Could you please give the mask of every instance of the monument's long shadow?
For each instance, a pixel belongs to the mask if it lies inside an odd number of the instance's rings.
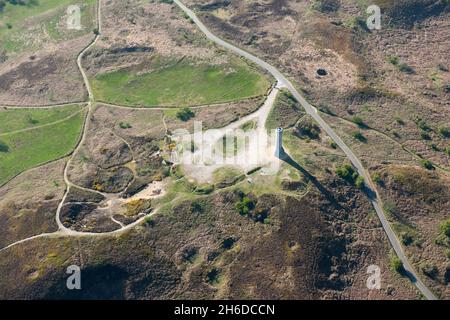
[[[283,148],[280,153],[279,159],[285,162],[293,167],[302,173],[308,180],[312,182],[315,187],[323,194],[330,203],[332,205],[337,209],[341,209],[342,208],[334,197],[330,191],[329,191],[318,181],[316,177],[311,174],[304,168],[287,154]]]

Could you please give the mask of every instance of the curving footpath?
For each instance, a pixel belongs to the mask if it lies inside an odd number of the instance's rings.
[[[373,196],[369,198],[379,218],[393,248],[395,252],[402,262],[405,270],[413,283],[426,298],[430,300],[436,300],[436,297],[419,278],[414,269],[407,259],[399,240],[390,225],[383,210],[379,196],[368,174],[359,159],[326,122],[320,116],[316,108],[309,104],[293,85],[278,69],[250,53],[239,48],[219,38],[209,31],[209,30],[201,21],[191,9],[187,8],[180,0],[174,0],[178,7],[183,10],[206,36],[209,39],[219,45],[255,63],[272,74],[278,82],[278,86],[288,89],[301,104],[305,110],[320,126],[336,143],[343,151],[347,157],[355,167],[360,175],[364,177],[367,186],[370,186],[374,191]]]

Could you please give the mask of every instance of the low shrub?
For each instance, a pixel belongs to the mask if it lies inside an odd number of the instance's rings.
[[[359,131],[356,131],[352,132],[352,137],[357,140],[363,142],[367,142],[367,138]]]
[[[425,159],[421,161],[421,163],[422,167],[423,167],[428,170],[430,170],[434,169],[434,166],[431,161]]]
[[[391,269],[396,272],[402,275],[406,272],[405,271],[402,261],[396,256],[393,256],[390,263]]]

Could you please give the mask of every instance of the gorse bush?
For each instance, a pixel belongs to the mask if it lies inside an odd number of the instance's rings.
[[[120,128],[123,129],[128,129],[132,128],[131,124],[124,122],[120,122],[119,125]]]
[[[431,161],[427,160],[426,161],[425,159],[421,161],[421,164],[425,169],[430,170],[434,169],[434,166]]]
[[[309,119],[305,119],[305,120],[300,121],[296,126],[294,130],[295,134],[299,137],[304,137],[304,136],[308,137],[312,139],[317,139],[319,136],[321,131],[320,128],[313,120]]]
[[[388,201],[385,201],[383,208],[390,216],[396,216],[397,212],[397,208],[395,203],[391,200],[386,200]]]
[[[360,189],[362,189],[364,186],[364,178],[362,176],[358,176],[355,180],[355,186]]]
[[[431,140],[431,136],[426,132],[421,132],[420,135],[423,140]]]
[[[345,164],[345,165],[336,168],[335,173],[340,177],[360,189],[363,189],[364,185],[364,178],[357,173],[353,167],[349,164]]]
[[[388,56],[387,58],[388,62],[394,65],[398,65],[399,63],[399,58],[396,56]]]
[[[415,73],[415,69],[412,67],[404,63],[398,65],[398,69],[402,72],[410,74],[414,74]]]
[[[375,183],[380,184],[382,183],[382,179],[380,174],[379,173],[375,173],[372,175],[372,179]]]
[[[423,274],[432,279],[434,279],[438,276],[439,272],[437,267],[434,265],[427,263],[422,263],[420,266],[420,270],[421,270]]]
[[[352,122],[356,124],[360,127],[363,128],[367,127],[367,126],[362,118],[358,116],[356,116],[352,118]]]
[[[235,207],[239,214],[244,215],[248,215],[250,212],[254,207],[254,203],[253,202],[250,198],[246,197],[244,197],[240,202],[236,203]]]
[[[450,157],[450,146],[449,146],[445,148],[444,153],[448,156]]]
[[[413,74],[415,73],[415,69],[405,63],[400,63],[400,61],[399,57],[395,56],[388,56],[387,59],[388,62],[397,67],[398,70],[405,73]]]
[[[357,176],[357,174],[354,169],[350,164],[346,164],[340,167],[337,167],[335,171],[338,176],[345,180],[349,181],[354,179],[355,177],[356,179],[355,173]]]
[[[352,132],[352,137],[357,140],[363,142],[367,142],[367,138],[359,131],[356,131]]]
[[[400,274],[404,274],[405,270],[402,262],[397,256],[393,256],[395,257],[392,257],[390,265],[391,265],[391,269],[396,272]]]

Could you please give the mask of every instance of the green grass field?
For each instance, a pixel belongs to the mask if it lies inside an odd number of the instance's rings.
[[[19,173],[52,160],[57,159],[71,152],[75,146],[79,138],[85,112],[78,107],[79,112],[71,107],[63,107],[67,110],[46,110],[50,114],[46,116],[38,111],[34,115],[36,119],[40,119],[41,123],[34,125],[26,126],[26,120],[31,111],[25,110],[9,110],[0,113],[0,126],[4,128],[3,124],[7,125],[7,129],[0,135],[0,152],[0,186]],[[30,127],[33,129],[16,132]],[[12,123],[8,123],[10,119]]]
[[[232,63],[224,66],[194,65],[184,62],[168,66],[157,71],[138,75],[128,70],[121,70],[99,75],[92,80],[92,86],[98,101],[130,106],[189,106],[232,101],[265,94],[270,84],[267,77],[252,69],[247,64],[235,58]]]
[[[7,3],[0,15],[0,47],[6,54],[19,53],[25,50],[35,50],[40,48],[42,44],[49,41],[57,41],[73,39],[90,32],[95,28],[95,6],[96,0],[40,0],[34,5],[14,5]],[[67,30],[64,18],[69,5],[79,5],[81,10],[81,24],[83,28],[80,30]]]

